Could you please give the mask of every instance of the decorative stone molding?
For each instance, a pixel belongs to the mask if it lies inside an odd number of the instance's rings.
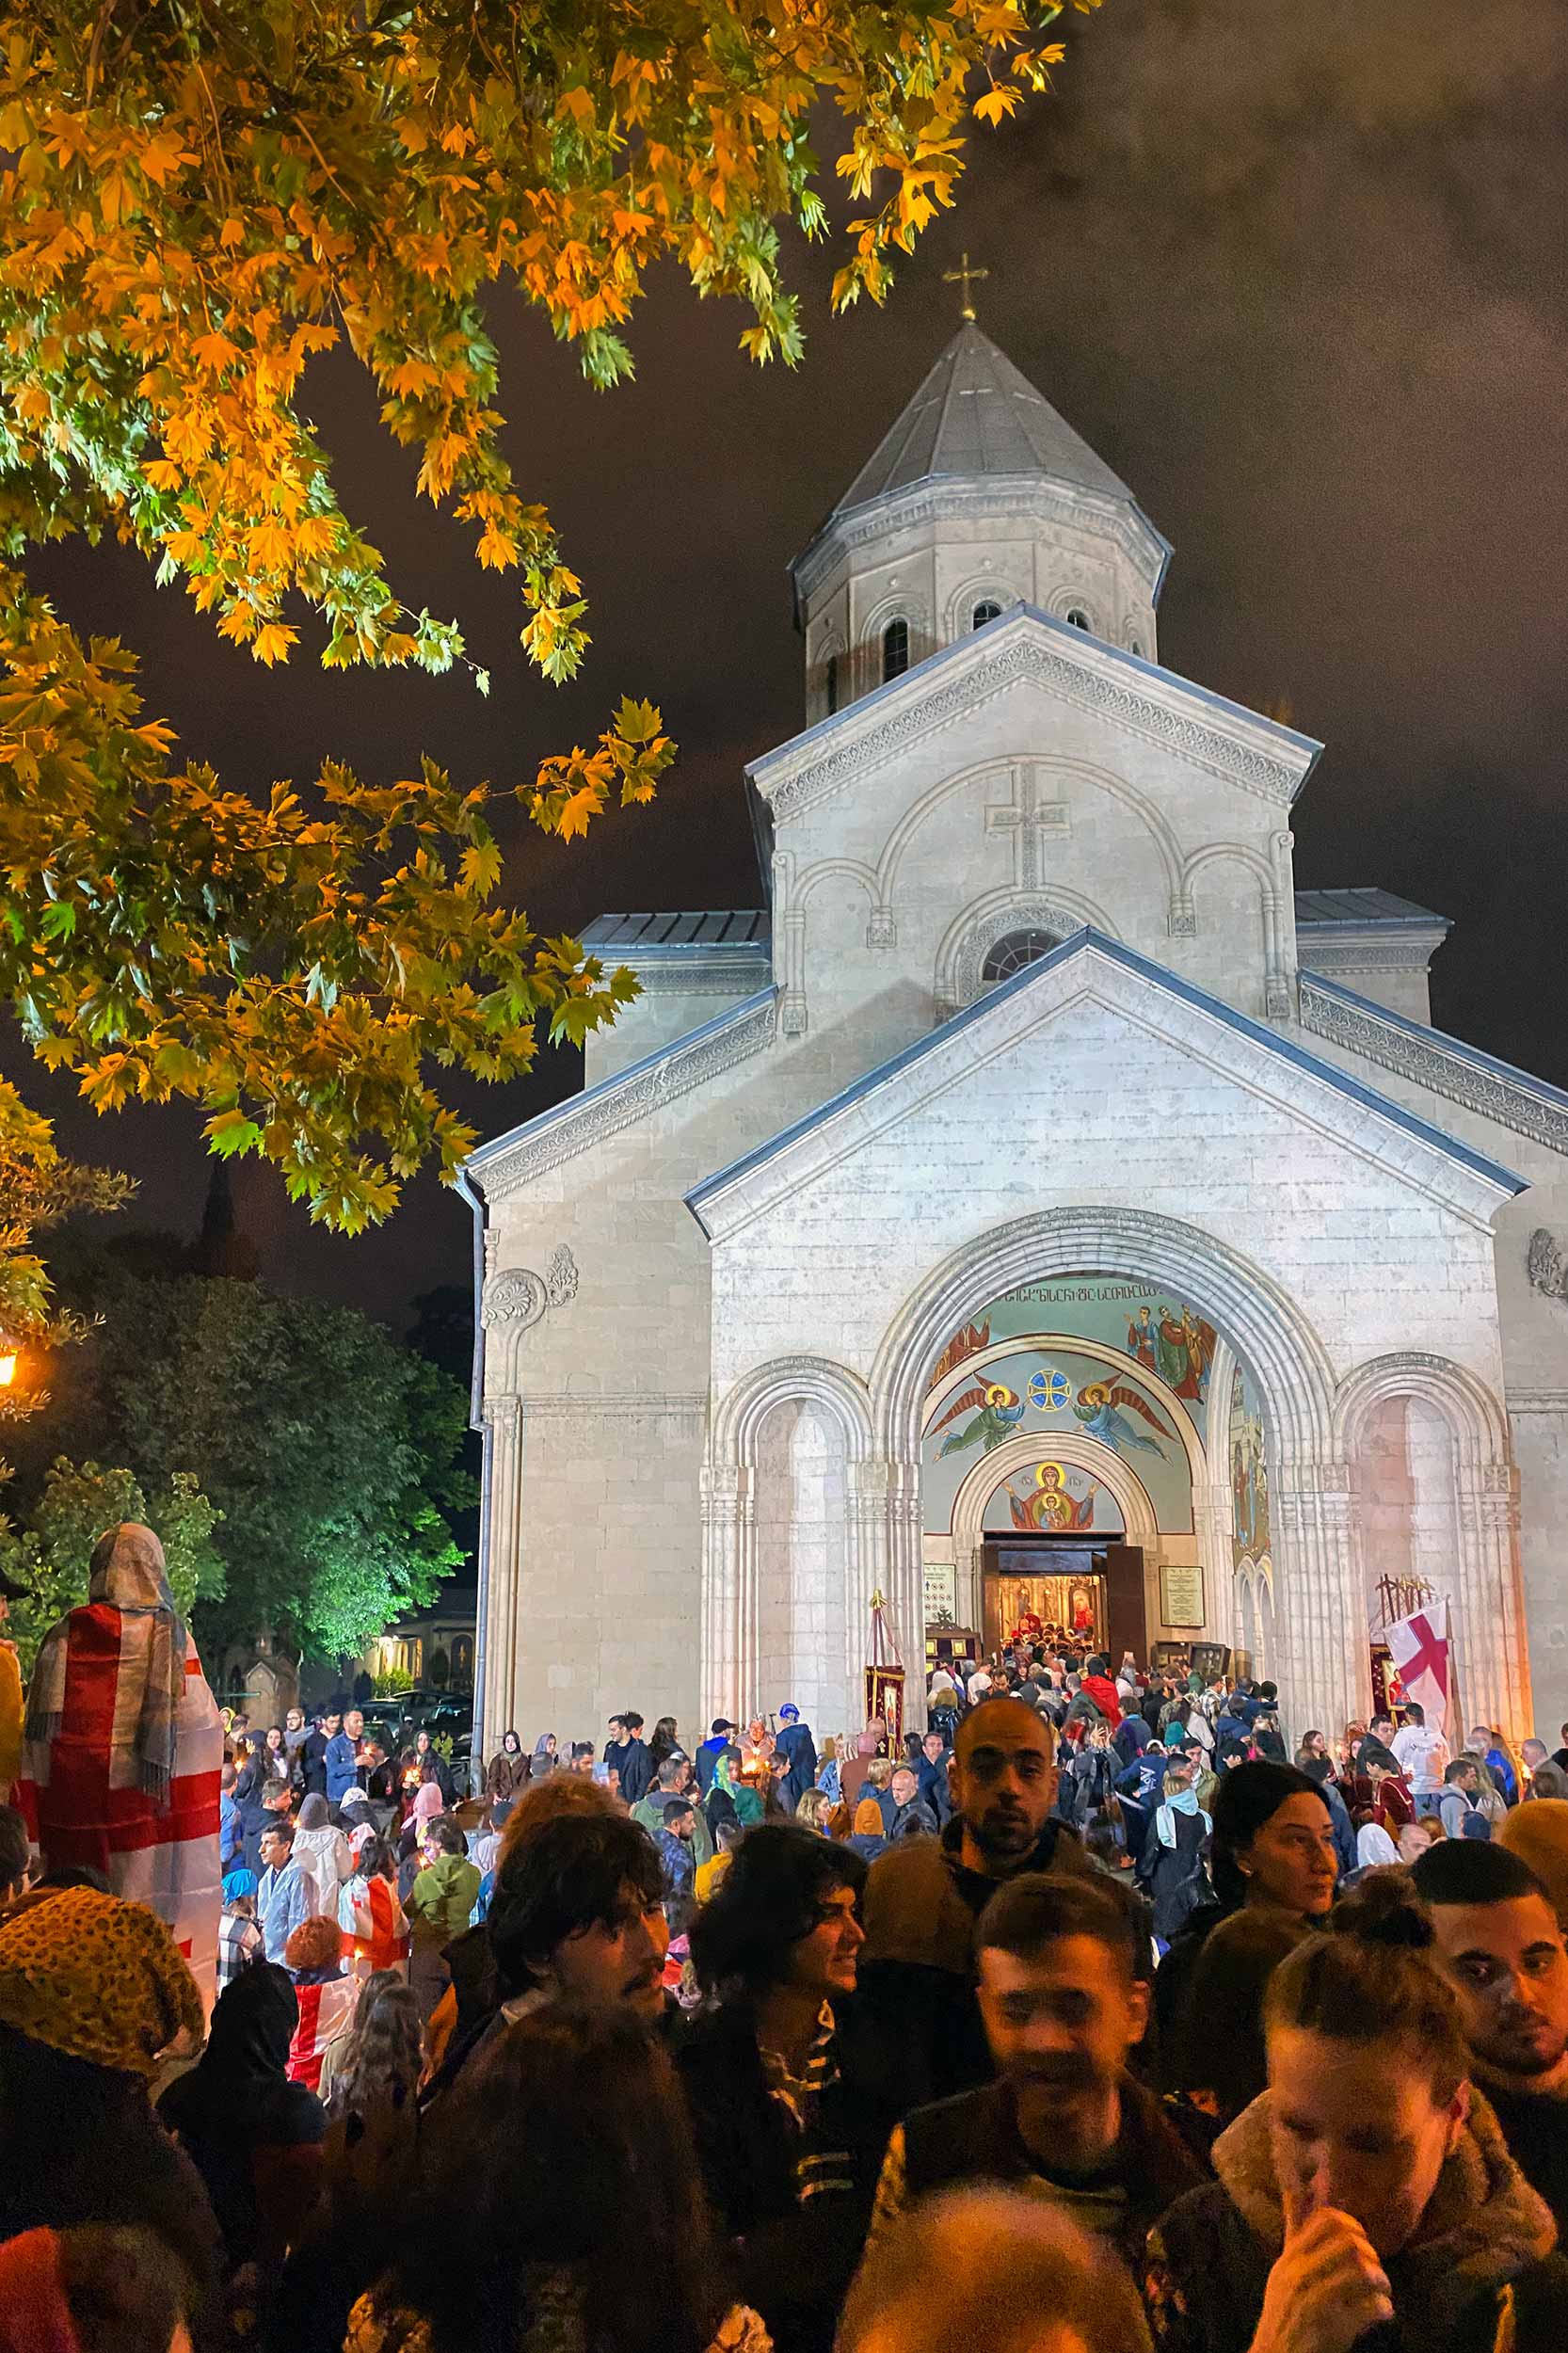
[[[521,1128],[513,1142],[495,1147],[495,1156],[470,1164],[471,1175],[487,1200],[498,1200],[646,1118],[773,1044],[777,1027],[776,997],[771,992],[764,1002],[738,1009],[734,1017],[707,1032],[675,1044],[651,1066],[621,1074],[581,1100]]]
[[[996,515],[1013,527],[1025,517],[1049,527],[1064,525],[1112,540],[1154,586],[1163,568],[1167,545],[1134,506],[1086,490],[1056,488],[1036,475],[991,477],[984,484],[912,488],[895,499],[880,498],[856,518],[835,517],[792,568],[801,599],[809,606],[838,562],[874,543],[885,547],[899,532],[925,523]]]
[[[866,936],[868,947],[873,949],[890,949],[897,945],[897,923],[892,912],[886,908],[876,908],[868,920]]]
[[[1080,918],[1046,898],[1024,898],[975,919],[966,933],[950,972],[938,976],[938,991],[963,1006],[973,1002],[983,991],[983,966],[991,950],[1011,932],[1035,930],[1049,932],[1058,943],[1080,928]]]
[[[1272,805],[1288,805],[1301,782],[1300,770],[1153,697],[1142,685],[1106,673],[1103,650],[1085,635],[1083,658],[1072,658],[1033,637],[1019,638],[1003,632],[1012,641],[981,654],[989,632],[975,638],[978,659],[947,685],[932,689],[894,717],[868,724],[856,739],[768,789],[765,761],[750,772],[779,820],[791,818],[852,784],[866,769],[886,763],[940,727],[971,718],[977,709],[1020,681],[1038,685],[1066,701],[1102,714]]]
[[[1265,988],[1265,1010],[1267,1017],[1272,1020],[1289,1020],[1293,1014],[1292,992],[1288,983],[1283,976],[1272,975],[1267,978]]]
[[[1317,939],[1313,925],[1298,926],[1298,952],[1304,968],[1328,976],[1359,971],[1427,971],[1435,947],[1429,938],[1403,939],[1393,943],[1366,944],[1354,939],[1333,941]]]
[[[1547,1229],[1538,1228],[1531,1235],[1527,1253],[1526,1265],[1528,1285],[1545,1296],[1561,1301],[1568,1301],[1568,1259],[1556,1240]]]
[[[643,964],[629,960],[644,996],[721,997],[733,1000],[752,995],[770,984],[771,961],[768,952],[753,947],[730,955],[696,953],[686,958],[669,957]]]
[[[485,1283],[481,1309],[481,1326],[488,1331],[512,1324],[525,1330],[541,1320],[550,1303],[546,1283],[539,1275],[527,1269],[510,1269]]]
[[[638,1418],[690,1420],[700,1418],[706,1414],[708,1401],[705,1393],[617,1392],[614,1393],[581,1393],[564,1397],[523,1397],[521,1403],[527,1419],[581,1420],[598,1416]]]
[[[549,1305],[560,1308],[576,1296],[579,1286],[579,1273],[572,1253],[568,1245],[560,1244],[552,1253],[547,1266],[545,1280]]]
[[[1194,937],[1198,929],[1195,908],[1190,897],[1183,895],[1172,899],[1168,915],[1168,935],[1172,937]]]
[[[539,1322],[548,1309],[565,1306],[576,1294],[579,1283],[578,1269],[569,1248],[562,1243],[551,1256],[544,1277],[527,1268],[512,1268],[488,1276],[483,1288],[480,1321],[487,1331],[514,1326],[520,1333]]]
[[[1523,1077],[1478,1062],[1435,1032],[1428,1036],[1366,1002],[1349,1003],[1341,994],[1315,985],[1310,972],[1302,970],[1300,991],[1300,1019],[1304,1029],[1552,1149],[1568,1155],[1568,1103],[1535,1091]]]

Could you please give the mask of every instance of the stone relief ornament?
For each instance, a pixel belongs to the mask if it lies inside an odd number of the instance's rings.
[[[480,1320],[487,1330],[508,1326],[524,1331],[539,1321],[549,1308],[561,1308],[576,1295],[580,1274],[568,1246],[561,1244],[552,1253],[544,1277],[528,1269],[509,1269],[486,1280]]]
[[[1568,1259],[1551,1233],[1543,1227],[1532,1233],[1527,1252],[1527,1273],[1529,1285],[1548,1297],[1568,1301]]]

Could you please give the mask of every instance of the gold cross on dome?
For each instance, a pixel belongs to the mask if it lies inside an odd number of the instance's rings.
[[[963,288],[962,319],[971,323],[975,322],[976,314],[972,299],[972,283],[987,280],[989,273],[987,268],[971,268],[967,251],[965,250],[959,269],[944,271],[944,283],[961,283]]]

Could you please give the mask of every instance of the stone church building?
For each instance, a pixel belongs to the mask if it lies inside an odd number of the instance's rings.
[[[1134,497],[968,316],[793,568],[807,725],[746,774],[766,902],[761,911],[604,914],[582,936],[592,953],[635,970],[643,995],[589,1049],[584,1091],[475,1151],[466,1176],[482,1237],[477,1403],[487,1450],[478,1673],[485,1734],[600,1736],[612,1707],[676,1712],[685,1734],[793,1699],[821,1735],[861,1724],[872,1593],[882,1593],[919,1721],[927,1625],[1000,1636],[1041,1592],[1105,1637],[1136,1624],[1145,1643],[1218,1641],[1278,1682],[1292,1733],[1367,1715],[1380,1626],[1416,1602],[1447,1601],[1463,1719],[1556,1735],[1568,1683],[1568,1096],[1431,1026],[1427,968],[1448,922],[1375,888],[1296,890],[1290,824],[1320,745],[1161,666],[1157,609],[1171,551]],[[1106,1629],[1104,1566],[1119,1587]]]

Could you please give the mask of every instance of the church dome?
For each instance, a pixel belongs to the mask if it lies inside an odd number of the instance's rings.
[[[1123,482],[970,317],[967,317],[794,567],[796,618],[807,639],[808,717],[825,717],[1019,601],[1028,601],[1150,661],[1155,658],[1155,607],[1170,551]]]

